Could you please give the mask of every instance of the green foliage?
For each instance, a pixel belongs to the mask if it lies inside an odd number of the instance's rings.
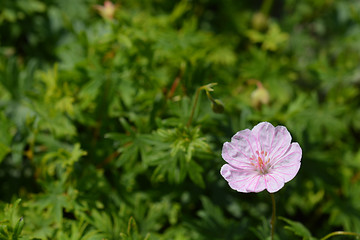
[[[18,206],[22,199],[18,199],[18,200],[13,203],[15,204],[7,204],[4,209],[1,213],[1,217],[2,221],[0,223],[0,239],[3,240],[7,240],[12,239],[14,240],[21,239],[21,233],[24,226],[24,221],[23,217],[18,218]]]
[[[317,239],[312,237],[310,232],[304,225],[299,222],[294,221],[284,218],[279,218],[284,221],[288,224],[285,228],[286,229],[293,232],[294,234],[303,238],[303,240],[313,240]]]
[[[359,149],[360,133],[360,54],[360,4],[356,0],[282,1],[281,6],[275,1],[228,1],[204,0],[200,1],[132,0],[115,1],[111,4],[95,0],[3,0],[0,9],[0,204],[4,210],[0,214],[0,239],[67,239],[71,240],[130,239],[269,239],[271,207],[267,194],[240,194],[230,189],[220,175],[222,144],[236,132],[264,121],[285,125],[303,149],[302,165],[299,174],[277,194],[278,215],[284,217],[277,224],[275,239],[291,239],[295,236],[305,239],[313,239],[337,230],[360,232],[360,153]]]
[[[151,149],[146,155],[145,164],[152,166],[157,166],[154,171],[153,176],[154,180],[157,181],[162,180],[167,173],[170,182],[182,182],[188,173],[193,182],[204,188],[204,181],[201,174],[203,170],[202,167],[193,160],[195,153],[209,151],[209,148],[204,138],[201,137],[199,128],[190,129],[186,127],[180,127],[176,129],[160,129],[153,135],[149,141]]]

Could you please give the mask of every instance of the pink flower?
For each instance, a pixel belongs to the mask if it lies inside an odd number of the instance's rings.
[[[297,142],[291,143],[291,136],[288,130],[283,126],[274,127],[271,123],[265,122],[261,122],[251,130],[247,129],[238,132],[232,137],[231,142],[225,142],[222,151],[222,157],[228,164],[223,165],[221,169],[221,174],[229,184],[232,189],[245,193],[252,192],[259,192],[265,189],[271,193],[276,192],[282,188],[286,182],[288,182],[294,178],[299,170],[301,164],[302,150]]]

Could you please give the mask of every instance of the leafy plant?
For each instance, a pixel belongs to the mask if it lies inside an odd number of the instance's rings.
[[[279,222],[275,239],[312,238],[336,232],[359,232],[359,168],[360,99],[359,76],[360,4],[354,0],[285,1],[278,7],[275,1],[203,1],[129,0],[107,2],[92,0],[43,0],[15,1],[3,0],[0,9],[0,203],[5,210],[0,213],[1,237],[5,239],[230,239],[266,239],[270,230],[268,225],[271,209],[266,203],[267,195],[243,195],[229,190],[220,175],[222,145],[236,132],[264,121],[286,126],[303,149],[302,164],[298,176],[278,194],[278,213],[284,220]]]

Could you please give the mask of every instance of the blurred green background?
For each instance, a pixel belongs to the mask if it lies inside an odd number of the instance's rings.
[[[171,1],[167,0],[126,0],[110,2],[91,0],[1,0],[0,7],[0,208],[0,239],[175,239],[270,239],[271,200],[267,192],[243,194],[231,189],[218,172],[225,162],[221,157],[222,144],[238,131],[264,121],[286,126],[303,150],[302,166],[297,176],[276,194],[278,215],[290,220],[277,220],[276,239],[315,239],[337,230],[360,232],[360,2],[356,0],[266,0],[262,1],[198,0]]]

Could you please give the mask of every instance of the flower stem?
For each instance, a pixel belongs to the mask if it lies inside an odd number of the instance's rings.
[[[191,113],[186,126],[189,127],[190,127],[195,111],[199,96],[200,92],[201,91],[203,87],[199,87],[196,92],[194,103],[192,107]]]
[[[333,236],[340,235],[351,235],[355,236],[360,237],[360,234],[352,232],[338,231],[334,231],[336,232],[333,232],[320,239],[321,240],[325,240]]]
[[[271,222],[271,240],[275,239],[274,238],[275,227],[276,219],[276,205],[275,198],[273,193],[270,193],[270,194],[272,201],[272,216],[270,224]]]

